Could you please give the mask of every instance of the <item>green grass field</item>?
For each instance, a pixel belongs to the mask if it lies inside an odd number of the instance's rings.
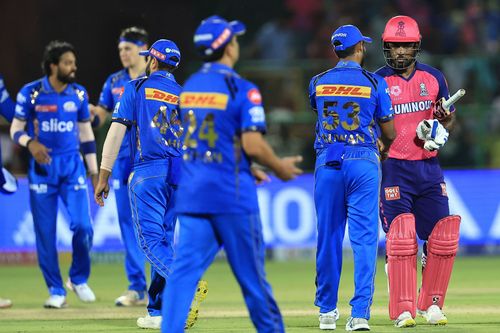
[[[60,310],[46,310],[42,306],[47,294],[39,269],[33,266],[0,266],[0,296],[11,298],[14,302],[14,307],[0,311],[0,332],[144,332],[135,326],[136,318],[145,314],[145,308],[118,308],[113,305],[113,300],[122,293],[126,285],[123,269],[120,264],[95,264],[89,283],[99,299],[93,304],[82,304],[73,293],[68,295],[68,308]],[[450,323],[444,327],[436,327],[425,324],[423,319],[417,318],[417,328],[405,329],[414,332],[500,332],[500,257],[458,257],[446,300],[445,311]],[[317,309],[313,304],[315,291],[314,280],[314,263],[309,261],[271,262],[267,264],[267,272],[284,317],[287,332],[320,332],[318,328]],[[209,284],[209,294],[200,311],[200,319],[190,332],[254,332],[237,285],[225,261],[218,261],[212,265],[205,277]],[[373,332],[397,332],[388,317],[387,303],[388,299],[382,261],[379,261],[376,288],[370,323]],[[353,261],[346,260],[341,284],[339,309],[342,314],[336,330],[343,331],[350,309],[348,303],[353,291]],[[67,272],[67,265],[63,265],[63,271]]]

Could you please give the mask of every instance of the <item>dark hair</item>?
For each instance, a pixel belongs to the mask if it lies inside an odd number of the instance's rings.
[[[146,30],[140,27],[134,26],[123,29],[120,34],[120,38],[123,38],[134,41],[138,41],[142,42],[146,44],[149,44],[149,36]]]
[[[165,70],[171,73],[177,69],[177,67],[163,62],[157,59],[158,65],[158,70]],[[177,60],[176,60],[172,58],[176,58],[175,56],[173,57],[169,57],[174,61],[178,61],[178,57]]]
[[[200,47],[198,48],[198,52],[204,62],[214,62],[220,60],[223,56],[226,48],[229,43],[225,45],[211,54],[206,56],[205,52],[206,48],[204,47]]]
[[[59,64],[60,58],[63,54],[67,52],[71,52],[76,55],[75,48],[70,43],[63,41],[54,40],[49,43],[46,47],[44,53],[42,63],[42,68],[44,75],[52,75],[50,65],[53,64]]]
[[[352,55],[355,53],[355,48],[357,44],[356,42],[356,44],[349,47],[344,50],[335,50],[335,52],[340,59],[342,59]],[[336,41],[332,44],[335,46],[341,45],[342,44],[338,41]]]

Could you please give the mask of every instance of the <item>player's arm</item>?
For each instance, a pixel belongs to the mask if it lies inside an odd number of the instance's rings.
[[[379,121],[379,126],[381,130],[381,134],[380,140],[382,144],[379,148],[382,160],[386,159],[390,147],[396,137],[396,132],[394,126],[394,121],[395,120],[391,119],[390,120],[383,122]]]
[[[244,132],[242,135],[242,146],[245,153],[257,162],[271,169],[276,175],[278,177],[283,180],[287,180],[294,179],[297,175],[302,174],[302,170],[295,165],[303,160],[301,156],[294,156],[279,158],[274,152],[272,148],[263,137],[262,133],[258,132]]]
[[[113,104],[113,96],[111,90],[111,77],[109,77],[104,84],[100,95],[98,104],[96,105],[89,104],[89,110],[90,108],[92,127],[94,128],[98,128],[102,126],[111,112]]]
[[[381,135],[380,140],[382,144],[379,147],[380,154],[382,159],[385,159],[392,143],[396,137],[396,132],[394,126],[394,117],[392,105],[387,84],[384,79],[379,79],[378,89],[377,92],[378,93],[377,100],[377,106],[375,111],[375,115],[378,123],[381,130]]]
[[[78,122],[80,146],[83,153],[89,173],[93,178],[97,176],[98,172],[97,166],[96,147],[95,137],[89,120],[84,122]]]

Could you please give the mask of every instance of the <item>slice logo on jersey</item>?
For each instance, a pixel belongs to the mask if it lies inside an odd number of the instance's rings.
[[[399,186],[395,186],[391,187],[385,187],[384,190],[385,194],[385,198],[387,201],[398,200],[400,199],[400,191]]]
[[[181,108],[203,108],[214,109],[225,110],[227,107],[229,96],[225,94],[219,93],[201,93],[187,92],[181,94],[180,104]]]
[[[405,28],[405,22],[403,21],[399,21],[398,23],[398,27],[396,31],[395,36],[404,37],[406,37]]]
[[[371,87],[362,86],[344,85],[318,85],[316,88],[316,96],[349,96],[365,98],[370,98],[371,94]]]
[[[426,87],[424,83],[420,83],[420,96],[428,96],[429,94]]]
[[[35,111],[38,112],[57,112],[58,107],[56,104],[50,105],[46,105],[40,104],[35,106]]]
[[[442,192],[442,196],[447,196],[447,192],[446,185],[445,183],[442,183],[440,184]]]
[[[41,131],[44,132],[70,132],[75,128],[74,124],[75,125],[73,121],[60,121],[57,119],[53,118],[48,121],[42,121],[41,124]]]
[[[398,86],[391,86],[390,89],[390,94],[395,96],[399,96],[401,93],[401,88]]]
[[[260,93],[258,89],[254,88],[250,90],[249,90],[247,94],[248,99],[254,104],[261,104],[262,102],[262,98]]]
[[[145,96],[147,100],[154,100],[176,105],[179,101],[179,97],[176,95],[153,88],[145,88]]]
[[[79,109],[78,108],[75,102],[71,101],[68,101],[63,104],[63,110],[66,112],[75,112]]]
[[[112,89],[112,94],[115,95],[121,96],[122,92],[123,94],[124,89],[123,85],[122,87],[116,87]]]

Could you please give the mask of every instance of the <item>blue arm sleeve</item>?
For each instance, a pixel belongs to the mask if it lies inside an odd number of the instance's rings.
[[[316,93],[316,77],[313,77],[310,82],[308,90],[309,94],[309,99],[311,107],[315,112],[317,112]]]
[[[107,78],[107,79],[103,86],[99,99],[98,105],[102,106],[104,108],[109,111],[113,111],[113,97],[112,92],[111,81],[112,77],[111,76]]]
[[[386,82],[383,78],[378,78],[377,97],[377,107],[375,111],[375,117],[378,121],[383,122],[389,121],[394,117],[391,99],[390,98],[389,90],[388,86]]]
[[[29,117],[33,109],[33,107],[30,101],[31,97],[30,95],[31,93],[30,88],[26,86],[24,86],[17,95],[16,100],[16,104],[15,108],[14,117],[18,118],[18,119],[26,121]]]
[[[135,119],[134,117],[135,101],[136,95],[135,86],[128,82],[125,87],[124,91],[119,101],[115,106],[112,116],[112,121],[121,123],[129,127],[132,125]]]
[[[81,102],[80,107],[78,111],[78,121],[85,121],[90,119],[90,113],[88,103],[89,103],[89,99],[87,91],[82,87],[79,87],[81,96],[80,97]]]
[[[264,109],[262,103],[262,98],[260,92],[256,86],[252,84],[248,84],[245,89],[242,90],[241,95],[242,100],[241,107],[241,132],[252,131],[256,131],[264,133],[266,132],[266,125],[265,114]]]

